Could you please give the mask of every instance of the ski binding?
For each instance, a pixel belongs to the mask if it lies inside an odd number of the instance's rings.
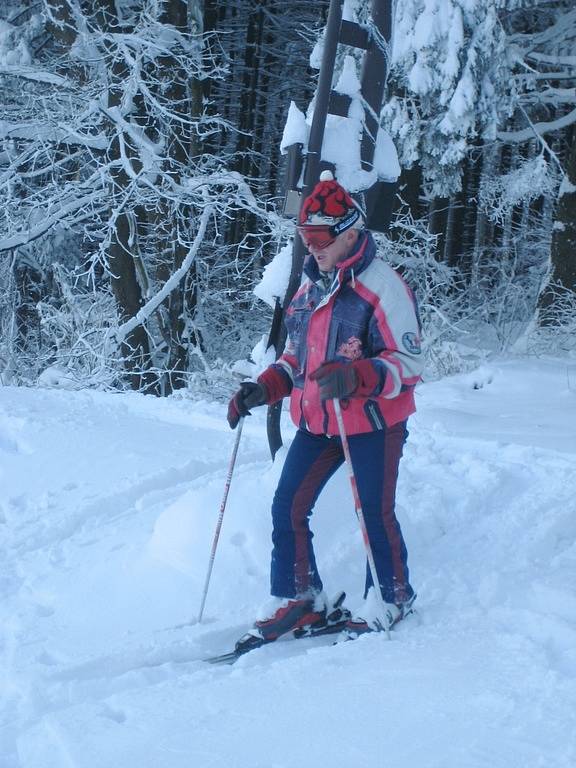
[[[351,615],[347,608],[342,607],[345,597],[345,593],[341,592],[333,602],[330,608],[324,624],[320,625],[311,625],[297,628],[281,636],[282,639],[301,639],[338,633],[342,631]],[[267,644],[274,642],[281,638],[276,638],[267,640],[255,634],[248,632],[237,641],[234,649],[226,653],[204,659],[207,663],[216,664],[233,664],[244,655]]]

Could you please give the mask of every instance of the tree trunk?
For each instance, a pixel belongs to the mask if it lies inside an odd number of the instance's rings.
[[[137,279],[134,258],[128,250],[129,227],[127,215],[121,214],[116,221],[115,237],[109,248],[109,266],[111,273],[111,285],[122,323],[134,316],[142,306],[142,293]],[[133,390],[157,394],[157,386],[155,378],[149,370],[151,366],[149,340],[145,328],[140,324],[130,333],[122,344],[121,349],[124,364],[128,372],[129,383]]]
[[[576,130],[573,129],[572,144],[567,164],[566,177],[562,186],[553,233],[551,257],[552,261],[552,278],[565,288],[572,291],[576,290]]]
[[[13,273],[14,281],[17,293],[17,302],[15,308],[15,345],[17,354],[37,357],[40,345],[40,319],[36,306],[43,297],[42,285],[44,281],[44,276],[40,267],[35,261],[25,257],[18,257],[14,260]]]
[[[485,211],[477,207],[474,237],[473,258],[473,263],[476,264],[480,259],[484,250],[494,240],[494,228]],[[500,161],[500,147],[495,143],[483,147],[482,153],[481,170],[477,187],[477,191],[479,192],[484,180],[490,180],[496,175]]]
[[[164,395],[186,386],[188,365],[188,350],[184,335],[185,328],[184,309],[193,310],[191,303],[197,298],[193,280],[181,282],[165,302],[165,321],[164,335],[168,348],[168,359],[165,364]],[[158,79],[164,94],[169,97],[175,111],[187,119],[194,110],[201,112],[200,82],[190,79],[172,56],[163,56],[158,59],[159,68]],[[166,281],[181,265],[188,251],[178,234],[178,229],[194,219],[192,211],[179,207],[176,217],[173,211],[165,210],[165,215],[160,214],[159,226],[156,231],[158,238],[158,254],[164,254],[164,262],[157,273]],[[177,185],[182,182],[182,170],[190,163],[190,157],[199,154],[201,149],[197,138],[193,137],[184,122],[177,133],[172,131],[167,137],[168,151],[167,171]],[[202,22],[197,12],[191,20],[188,14],[188,4],[183,0],[168,0],[160,21],[183,32],[189,31],[190,21],[197,26]],[[185,294],[188,282],[193,285],[186,300]]]
[[[572,129],[572,139],[567,161],[566,176],[561,186],[559,200],[557,205],[552,237],[550,278],[540,297],[539,306],[545,311],[541,313],[541,321],[542,325],[555,324],[556,318],[555,305],[562,305],[562,300],[565,294],[576,292],[576,129]]]
[[[450,266],[454,266],[457,262],[459,254],[455,242],[456,209],[459,204],[458,197],[453,195],[449,200],[445,227],[443,251],[443,261]]]
[[[422,167],[416,162],[411,169],[402,169],[401,175],[398,184],[398,194],[395,201],[393,214],[402,210],[403,205],[407,206],[410,213],[416,221],[425,215],[426,211],[422,203]],[[391,230],[391,237],[393,237],[393,230]]]
[[[108,266],[111,276],[111,288],[116,301],[121,322],[125,322],[136,314],[143,304],[142,293],[138,280],[132,251],[138,244],[131,241],[131,212],[127,210],[123,198],[130,181],[120,162],[121,156],[119,139],[115,134],[109,148],[109,157],[113,164],[110,174],[111,182],[111,209],[118,211],[108,251]],[[122,354],[130,385],[133,390],[157,393],[157,383],[151,372],[151,359],[149,339],[145,328],[140,325],[130,332],[122,344]],[[126,64],[110,50],[111,65],[109,66],[108,108],[120,107],[123,91],[123,84],[128,75]],[[96,18],[102,31],[111,33],[118,32],[119,23],[114,0],[98,0]],[[138,222],[133,216],[132,225],[138,227]],[[129,156],[130,147],[126,141],[126,152]]]
[[[438,236],[437,245],[437,254],[444,254],[447,214],[449,203],[449,198],[444,198],[434,197],[429,201],[428,218],[428,224],[430,233]]]

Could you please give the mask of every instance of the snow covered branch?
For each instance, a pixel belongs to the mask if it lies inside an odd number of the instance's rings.
[[[18,65],[11,65],[0,61],[0,75],[4,75],[56,86],[59,88],[67,88],[72,85],[68,79],[50,71],[43,71],[35,68]]]
[[[42,220],[36,225],[31,227],[26,231],[20,232],[0,239],[0,252],[7,251],[26,245],[41,237],[76,213],[91,207],[95,201],[99,200],[101,196],[100,190],[80,198],[76,199],[62,205],[58,205],[55,210],[49,210]],[[80,221],[80,217],[76,217],[76,221]]]
[[[507,142],[516,143],[528,141],[536,135],[541,136],[553,132],[562,130],[576,122],[576,108],[556,120],[533,123],[528,127],[524,129],[516,131],[499,131],[497,135],[500,140]]]
[[[125,340],[136,327],[145,323],[148,319],[176,288],[190,270],[205,236],[208,223],[214,211],[213,206],[207,205],[202,213],[197,234],[188,252],[181,265],[170,277],[159,291],[151,298],[145,304],[136,314],[135,316],[118,327],[110,333],[118,344]]]

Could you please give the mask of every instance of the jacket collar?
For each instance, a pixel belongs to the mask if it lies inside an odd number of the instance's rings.
[[[352,277],[358,275],[367,268],[374,258],[376,253],[376,247],[372,236],[370,232],[365,230],[361,234],[353,249],[347,258],[337,265],[337,277],[339,285],[345,283]],[[317,264],[313,256],[309,255],[304,266],[304,272],[309,279],[316,283],[321,279],[321,274]]]

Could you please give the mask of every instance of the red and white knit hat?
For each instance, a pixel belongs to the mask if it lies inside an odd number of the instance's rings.
[[[361,228],[364,222],[361,210],[346,190],[335,180],[331,171],[326,170],[321,173],[319,182],[315,186],[310,194],[304,200],[300,210],[299,227],[330,226],[335,236],[354,226]]]

